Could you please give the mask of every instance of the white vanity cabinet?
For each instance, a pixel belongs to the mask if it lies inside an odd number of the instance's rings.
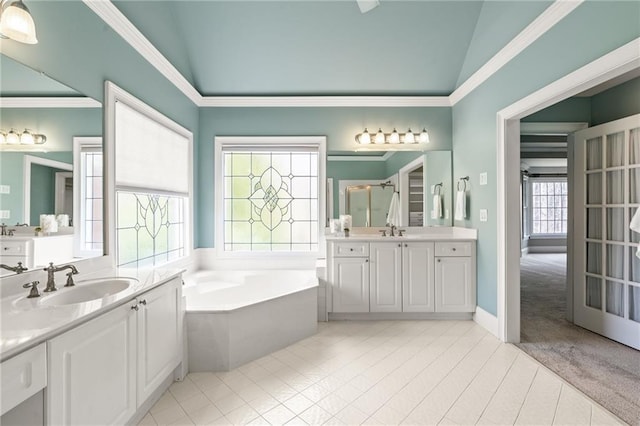
[[[438,242],[435,246],[436,255],[435,274],[435,284],[436,312],[475,312],[476,300],[475,269],[475,246],[469,242]]]
[[[403,312],[435,312],[434,267],[434,242],[415,242],[408,242],[403,244],[403,266],[402,270],[403,280]]]
[[[182,319],[180,305],[180,278],[176,278],[104,314],[49,341],[49,382],[46,391],[46,423],[50,425],[85,425],[94,424],[107,425],[124,424],[134,415],[136,411],[178,365],[182,357]]]
[[[361,242],[343,242],[332,245],[331,281],[333,286],[333,312],[369,312],[370,292],[369,257],[369,243]]]
[[[370,312],[402,312],[402,244],[400,243],[385,243],[370,243]]]

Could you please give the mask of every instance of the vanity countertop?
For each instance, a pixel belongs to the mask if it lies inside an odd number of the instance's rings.
[[[477,229],[454,227],[428,227],[426,228],[417,228],[414,230],[410,229],[402,237],[396,236],[382,236],[379,231],[386,228],[359,228],[348,237],[333,235],[326,235],[327,242],[336,241],[373,241],[377,242],[392,241],[477,241]]]
[[[25,289],[18,294],[14,290],[4,293],[0,302],[0,362],[20,353],[120,305],[157,286],[181,274],[184,269],[152,269],[144,270],[121,268],[119,269],[107,269],[91,274],[79,274],[76,279],[76,287],[64,287],[63,275],[56,275],[58,291],[54,293],[42,293],[47,279],[40,280],[39,290],[43,296],[36,298],[26,299],[29,290]],[[104,278],[116,278],[133,278],[137,280],[132,286],[118,293],[99,299],[75,304],[48,306],[42,303],[46,298],[64,292],[72,292],[86,281]]]

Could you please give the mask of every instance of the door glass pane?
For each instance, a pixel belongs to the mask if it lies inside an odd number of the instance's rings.
[[[624,279],[624,246],[620,245],[615,245],[607,244],[606,249],[606,262],[607,268],[606,275],[613,278]]]
[[[624,284],[618,282],[608,281],[606,283],[606,312],[622,317],[624,317]]]
[[[640,164],[640,128],[634,128],[636,129],[631,129],[630,134],[629,155],[630,153],[629,160],[629,164]]]
[[[586,169],[589,170],[602,169],[602,137],[598,137],[591,139],[587,140],[586,145],[586,152],[587,158],[586,165]]]
[[[593,173],[587,175],[586,181],[587,199],[587,204],[602,204],[602,173]]]
[[[629,203],[640,203],[640,168],[629,168]]]
[[[625,227],[624,224],[624,208],[606,208],[607,216],[607,220],[606,224],[607,230],[607,240],[614,241],[618,241],[623,242],[624,240]]]
[[[629,277],[630,281],[634,281],[635,282],[640,283],[640,258],[636,254],[637,247],[629,247]]]
[[[624,132],[625,131],[607,135],[606,152],[606,163],[607,167],[624,166]]]
[[[587,221],[586,226],[587,238],[592,239],[602,239],[602,208],[587,208]]]
[[[601,269],[602,245],[599,243],[587,243],[587,272],[600,275],[602,273]]]
[[[621,169],[616,171],[610,171],[606,173],[606,196],[607,204],[620,204],[624,203],[624,173]]]
[[[634,285],[629,285],[629,319],[640,323],[640,287],[632,286]]]
[[[601,292],[601,279],[592,277],[586,277],[585,302],[586,306],[598,309],[602,309]]]

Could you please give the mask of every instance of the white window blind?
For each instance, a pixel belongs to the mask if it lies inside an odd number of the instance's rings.
[[[151,119],[121,102],[116,102],[115,109],[116,120],[115,139],[115,172],[116,186],[131,188],[142,188],[186,195],[189,193],[189,139],[169,128]]]

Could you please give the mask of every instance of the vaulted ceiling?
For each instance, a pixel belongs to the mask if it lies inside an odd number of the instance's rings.
[[[322,1],[302,0],[281,1],[153,0],[113,1],[116,6],[203,96],[270,95],[449,95],[550,5],[551,1],[419,1],[382,0],[377,8],[362,15],[355,0]]]

